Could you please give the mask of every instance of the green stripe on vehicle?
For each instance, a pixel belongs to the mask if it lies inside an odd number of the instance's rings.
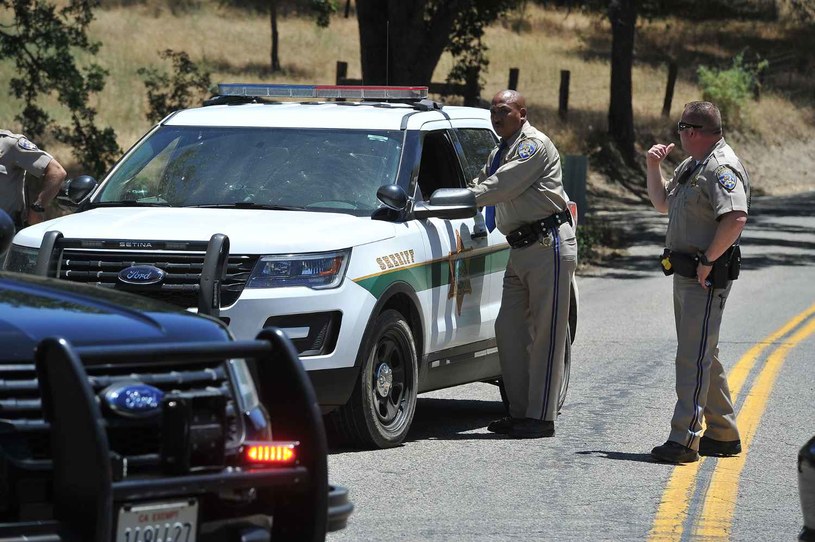
[[[386,289],[395,282],[404,282],[410,285],[417,292],[444,286],[450,283],[451,265],[457,262],[463,263],[466,267],[468,276],[472,278],[505,271],[509,256],[509,247],[505,245],[494,250],[476,251],[471,255],[466,251],[448,257],[410,266],[401,267],[376,274],[358,278],[353,281],[370,292],[374,297],[379,298]]]

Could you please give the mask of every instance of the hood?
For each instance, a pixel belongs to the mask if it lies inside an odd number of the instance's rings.
[[[230,254],[253,254],[315,252],[342,249],[386,239],[396,235],[392,223],[338,213],[287,211],[275,211],[256,209],[148,208],[118,208],[99,208],[55,219],[22,229],[15,238],[15,244],[34,248],[40,246],[43,235],[48,231],[58,230],[67,238],[146,240],[208,241],[214,233],[226,234],[230,241]]]
[[[30,362],[33,358],[33,351],[39,341],[48,337],[62,337],[76,345],[89,345],[158,342],[176,342],[193,340],[208,341],[224,341],[229,339],[228,332],[220,323],[146,298],[78,284],[11,273],[0,273],[0,362],[21,361]]]

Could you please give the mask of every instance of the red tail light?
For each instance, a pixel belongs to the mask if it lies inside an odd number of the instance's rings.
[[[251,442],[245,444],[243,448],[243,459],[245,463],[257,465],[292,465],[296,463],[298,459],[298,442]]]
[[[567,203],[567,207],[570,212],[572,219],[573,225],[576,229],[578,221],[578,211],[576,202],[570,201]]]

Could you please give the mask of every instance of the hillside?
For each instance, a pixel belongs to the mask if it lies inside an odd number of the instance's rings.
[[[729,67],[732,57],[744,50],[763,58],[794,58],[773,68],[760,99],[747,104],[747,122],[741,132],[725,134],[749,166],[757,193],[784,194],[815,189],[811,163],[814,159],[810,142],[815,137],[815,85],[811,77],[815,37],[789,24],[762,21],[698,22],[669,19],[639,22],[634,73],[634,112],[640,150],[657,141],[675,140],[674,125],[684,103],[702,97],[696,82],[697,66]],[[350,78],[360,77],[357,20],[334,16],[328,29],[319,29],[310,18],[289,15],[279,20],[282,73],[269,74],[270,37],[268,15],[225,7],[216,0],[186,1],[169,8],[170,2],[151,0],[141,3],[131,2],[98,10],[90,32],[103,46],[94,60],[110,72],[105,90],[97,99],[99,124],[113,126],[121,146],[128,149],[151,124],[145,119],[146,100],[144,87],[136,71],[145,66],[170,67],[157,57],[160,50],[186,51],[193,60],[212,73],[212,81],[280,82],[333,84],[337,60],[348,61]],[[482,97],[487,98],[507,84],[509,68],[520,69],[519,90],[526,95],[532,122],[549,134],[564,154],[589,154],[591,185],[610,187],[603,179],[610,170],[612,179],[637,184],[637,171],[618,170],[608,159],[604,147],[609,86],[610,30],[604,19],[556,9],[544,9],[530,5],[488,28],[486,39],[490,61]],[[670,118],[661,118],[669,60],[678,62],[679,71]],[[558,119],[558,91],[561,69],[572,72],[568,119]],[[12,119],[21,105],[9,98],[0,105],[1,125],[15,129]],[[68,150],[46,140],[43,144],[69,166],[71,173],[81,173],[82,165],[73,163]],[[436,69],[434,81],[443,81],[452,61],[445,57]],[[5,61],[0,63],[0,80],[7,81],[12,67]]]

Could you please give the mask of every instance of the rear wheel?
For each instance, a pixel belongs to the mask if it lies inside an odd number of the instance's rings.
[[[378,316],[367,332],[359,356],[360,373],[353,393],[347,404],[328,416],[334,434],[347,443],[366,448],[388,448],[400,444],[407,435],[415,410],[417,398],[418,365],[416,347],[411,329],[401,314],[394,310],[387,310]]]
[[[567,323],[567,339],[564,352],[563,366],[563,370],[558,401],[558,413],[564,405],[568,389],[570,377],[571,355],[571,331]],[[498,382],[501,398],[508,415],[509,413],[509,402],[502,378]]]

